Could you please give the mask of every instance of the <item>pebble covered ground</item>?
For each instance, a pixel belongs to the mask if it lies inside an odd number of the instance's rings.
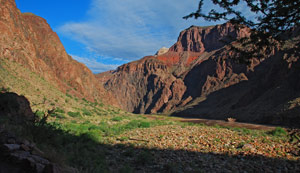
[[[300,172],[300,168],[299,151],[299,143],[293,143],[289,142],[288,138],[276,137],[268,135],[262,135],[261,131],[252,131],[245,129],[236,130],[204,126],[165,125],[152,128],[145,128],[129,131],[115,138],[110,139],[110,142],[117,146],[123,146],[119,148],[114,146],[114,151],[108,155],[108,160],[112,160],[111,164],[112,168],[120,169],[120,165],[114,165],[113,160],[124,160],[124,164],[128,164],[128,169],[130,168],[138,172],[162,172],[160,171],[174,172],[252,172],[256,171],[261,172]],[[123,162],[118,161],[118,164]]]

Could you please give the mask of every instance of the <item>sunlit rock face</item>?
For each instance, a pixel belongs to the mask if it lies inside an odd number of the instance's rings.
[[[72,57],[67,54],[58,36],[51,28],[44,18],[42,18],[31,13],[22,13],[17,8],[14,0],[0,0],[0,58],[5,58],[18,63],[41,75],[43,77],[59,88],[63,92],[68,92],[79,97],[84,97],[92,101],[95,99],[100,99],[110,104],[114,104],[115,101],[111,95],[100,85],[91,71],[84,65],[72,59]]]
[[[234,59],[243,58],[241,55],[233,51],[229,48],[228,44],[239,44],[233,40],[240,38],[250,36],[250,30],[246,28],[238,30],[230,23],[226,23],[221,25],[202,27],[193,26],[181,32],[176,43],[167,51],[163,49],[162,53],[145,57],[140,60],[120,66],[117,70],[104,73],[98,76],[100,81],[107,90],[112,92],[123,109],[131,112],[140,113],[170,113],[175,116],[192,117],[215,119],[224,119],[232,117],[238,121],[286,125],[291,126],[299,126],[300,112],[300,86],[298,68],[299,70],[299,54],[287,54],[281,47],[274,48],[271,54],[266,55],[266,59],[259,60],[254,57],[249,65],[237,63]],[[299,37],[298,30],[296,27],[286,39],[293,39],[285,47],[299,44]]]
[[[181,32],[177,42],[170,48],[162,48],[153,56],[144,57],[143,59],[120,66],[117,70],[100,74],[99,79],[103,83],[105,88],[114,94],[122,108],[128,111],[138,113],[147,113],[168,112],[173,110],[178,107],[184,106],[195,98],[234,84],[247,79],[245,73],[248,69],[242,65],[235,65],[227,58],[233,54],[224,48],[225,44],[221,39],[226,39],[228,35],[235,39],[250,35],[247,30],[236,31],[230,23],[225,24],[208,27],[199,27],[193,26]]]

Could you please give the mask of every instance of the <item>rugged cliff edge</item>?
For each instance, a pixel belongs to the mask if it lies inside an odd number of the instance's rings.
[[[22,65],[34,72],[40,75],[64,92],[67,92],[78,97],[84,97],[90,100],[100,99],[109,104],[114,104],[115,102],[111,96],[98,82],[90,70],[84,65],[72,59],[66,52],[59,38],[55,32],[53,32],[46,20],[31,13],[21,13],[17,8],[14,0],[0,0],[0,58],[5,58]]]
[[[181,32],[177,42],[166,52],[152,56],[146,57],[138,61],[126,64],[120,67],[115,71],[108,72],[98,75],[98,77],[106,89],[113,92],[123,109],[137,113],[147,113],[168,112],[178,107],[182,107],[195,98],[209,93],[216,90],[220,89],[247,79],[244,73],[247,72],[246,66],[233,64],[231,60],[226,58],[231,55],[224,47],[225,45],[224,40],[229,36],[235,39],[249,35],[249,33],[246,29],[238,31],[234,29],[233,25],[229,23],[221,25],[206,27],[199,27],[193,26]],[[196,72],[195,67],[201,65],[201,69]]]
[[[167,51],[153,56],[144,57],[143,59],[120,66],[117,70],[103,73],[98,75],[99,80],[107,90],[112,92],[118,100],[122,108],[128,111],[138,113],[171,113],[176,116],[191,117],[197,117],[215,119],[225,119],[229,117],[233,117],[241,121],[261,123],[280,124],[298,126],[300,117],[298,116],[299,108],[299,76],[297,72],[299,55],[293,56],[286,54],[284,48],[278,48],[264,60],[251,59],[251,65],[240,64],[232,59],[242,58],[239,54],[232,51],[228,46],[229,42],[240,38],[249,36],[249,29],[236,30],[234,26],[230,23],[226,23],[221,25],[202,27],[193,26],[181,32],[177,42]],[[294,33],[292,40],[289,44],[294,46],[299,41],[298,37]]]

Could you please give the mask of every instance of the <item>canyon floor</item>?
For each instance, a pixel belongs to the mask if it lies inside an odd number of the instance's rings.
[[[181,122],[183,119],[158,115],[138,115],[125,112],[112,107],[107,107],[84,100],[79,100],[75,98],[69,98],[81,105],[85,105],[86,109],[82,109],[76,113],[67,112],[61,107],[49,112],[36,111],[36,115],[41,118],[32,125],[17,124],[2,116],[1,123],[5,129],[33,143],[44,153],[43,157],[63,167],[67,165],[75,168],[80,172],[235,172],[252,172],[256,171],[263,172],[300,172],[299,149],[299,139],[298,135],[290,136],[288,130],[280,127],[262,130],[252,130],[245,128],[214,125],[209,126],[201,123]],[[43,123],[43,115],[48,115],[47,121]],[[94,112],[88,108],[93,108]]]

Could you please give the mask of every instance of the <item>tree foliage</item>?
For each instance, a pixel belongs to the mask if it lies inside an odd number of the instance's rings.
[[[277,46],[283,44],[286,39],[283,35],[285,35],[290,31],[298,27],[300,23],[300,0],[211,0],[215,6],[215,7],[207,12],[208,13],[203,12],[204,0],[200,0],[198,10],[184,17],[184,19],[193,18],[203,18],[208,21],[220,21],[222,20],[229,21],[233,24],[238,28],[247,27],[251,29],[251,34],[250,38],[244,38],[239,41],[244,47],[248,45],[256,45],[251,49],[247,50],[247,52],[242,51],[239,48],[232,46],[232,49],[242,52],[246,55],[246,60],[249,60],[250,57],[263,57],[263,51],[264,54],[269,53]],[[239,10],[241,6],[247,7],[254,17],[245,16],[242,11]]]

